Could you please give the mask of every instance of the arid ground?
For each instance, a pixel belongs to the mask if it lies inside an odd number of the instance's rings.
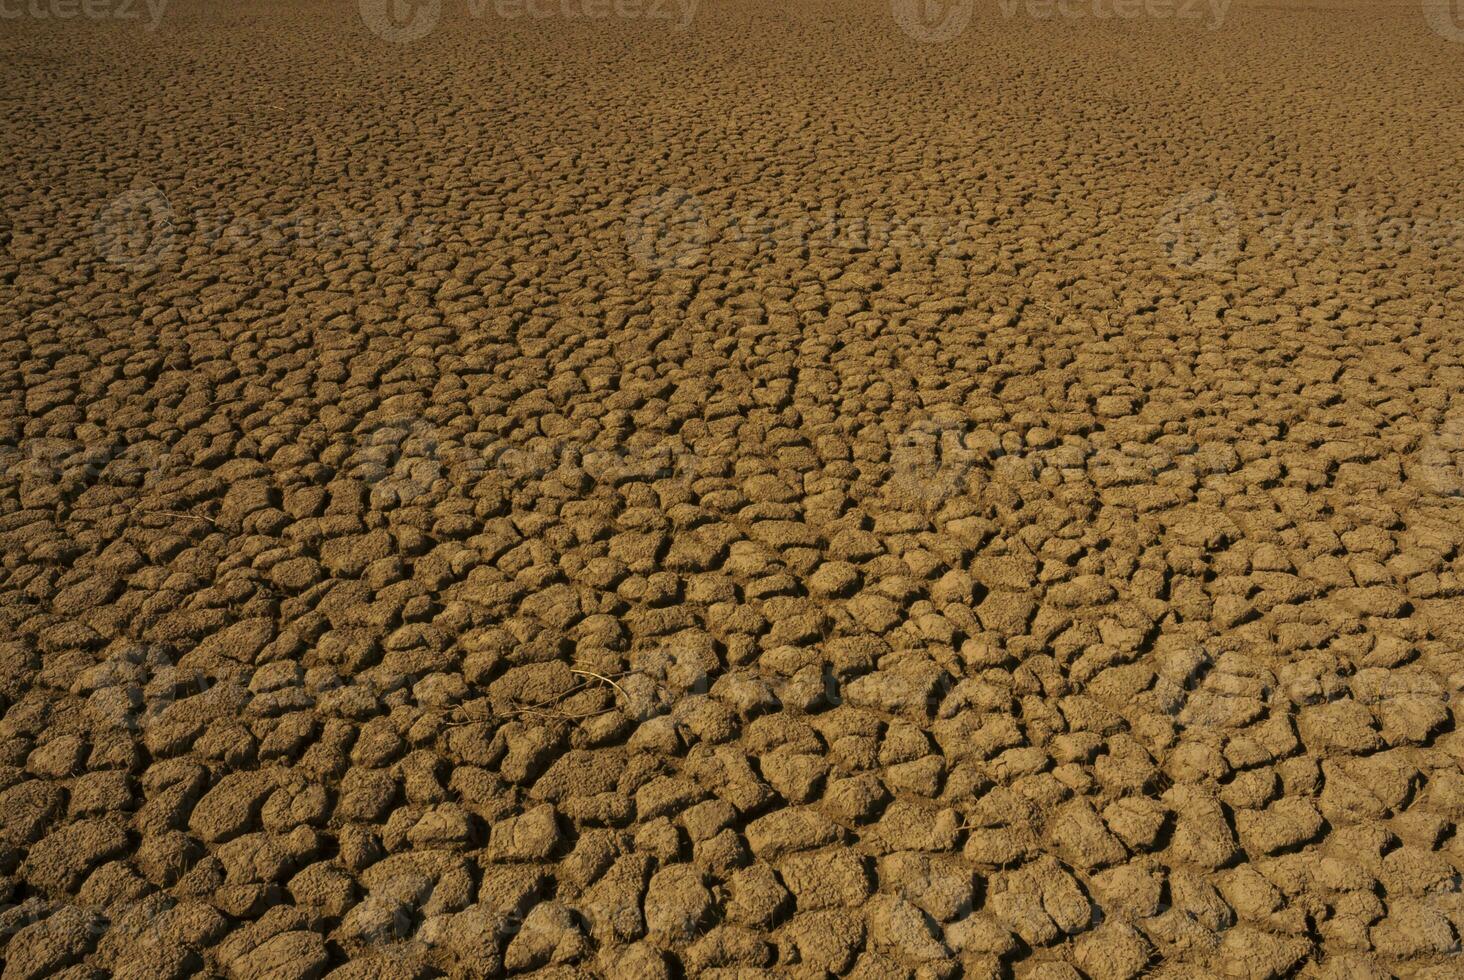
[[[1464,18],[1413,3],[802,0],[239,0],[9,0],[0,28],[0,945],[4,978],[795,977],[1464,977],[1464,347]]]

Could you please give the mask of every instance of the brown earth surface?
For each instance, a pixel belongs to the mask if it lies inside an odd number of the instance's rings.
[[[1417,4],[1282,3],[1157,7],[887,4],[864,0],[418,4],[287,2],[28,0],[0,22],[0,560],[0,977],[585,977],[1464,977],[1464,738],[1453,710],[1464,676],[1464,33]]]

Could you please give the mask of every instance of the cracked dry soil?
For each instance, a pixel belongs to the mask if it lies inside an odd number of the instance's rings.
[[[435,30],[406,44],[374,36],[352,3],[177,3],[157,26],[22,18],[0,31],[4,221],[0,234],[0,937],[5,977],[989,977],[1460,977],[1464,918],[1464,744],[1455,713],[1464,679],[1464,327],[1461,249],[1464,54],[1409,5],[1238,4],[1216,30],[1163,20],[1043,20],[982,7],[948,44],[917,44],[882,3],[707,1],[685,31],[652,19],[492,18],[445,3]]]

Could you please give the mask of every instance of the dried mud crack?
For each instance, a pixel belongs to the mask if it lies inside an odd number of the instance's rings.
[[[1464,685],[1464,32],[1439,5],[1254,3],[1195,5],[1093,5],[715,0],[697,4],[209,0],[133,6],[36,0],[0,27],[0,198],[0,978],[730,977],[1457,977],[1464,973],[1464,740],[1455,715]]]

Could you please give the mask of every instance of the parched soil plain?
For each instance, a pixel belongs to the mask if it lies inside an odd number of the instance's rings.
[[[161,5],[34,0],[0,22],[0,976],[10,978],[619,977],[1434,977],[1464,976],[1464,350],[1464,32],[1415,4],[1120,4],[887,4],[864,0],[395,4],[208,0]]]

